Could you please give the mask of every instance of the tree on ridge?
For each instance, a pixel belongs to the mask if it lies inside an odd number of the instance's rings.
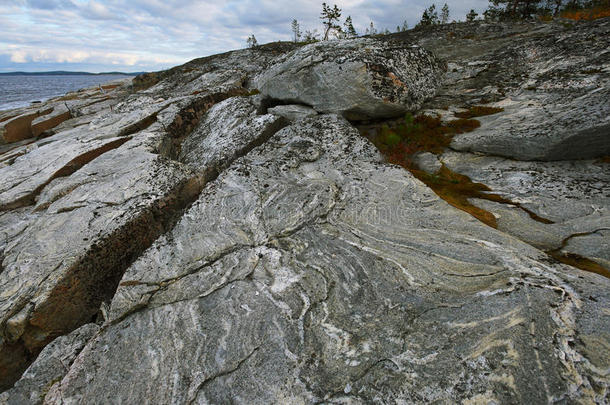
[[[325,25],[325,30],[323,39],[328,40],[331,30],[341,31],[341,27],[337,24],[341,15],[341,9],[338,8],[336,3],[332,8],[325,3],[322,3],[322,12],[320,18],[323,22],[324,27]]]

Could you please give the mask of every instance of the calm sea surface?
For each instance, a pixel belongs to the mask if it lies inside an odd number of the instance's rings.
[[[0,110],[17,108],[29,105],[33,101],[44,101],[50,98],[63,95],[68,92],[77,90],[84,88],[106,83],[112,80],[126,78],[128,76],[118,75],[72,75],[60,76],[50,75],[48,76],[0,76]]]

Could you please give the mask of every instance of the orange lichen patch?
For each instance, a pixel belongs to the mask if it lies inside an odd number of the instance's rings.
[[[565,264],[578,268],[582,270],[596,273],[608,278],[610,278],[610,270],[606,268],[598,263],[586,258],[579,255],[570,253],[568,254],[564,254],[557,251],[552,251],[547,253],[557,260]]]
[[[471,118],[485,116],[495,114],[504,111],[504,109],[496,107],[478,106],[473,106],[468,108],[468,111],[456,113],[455,116],[458,118],[469,119]]]
[[[605,5],[603,6],[596,7],[589,9],[578,10],[570,11],[564,11],[559,15],[563,18],[575,20],[593,20],[608,17],[610,16],[610,5]]]
[[[603,156],[605,157],[601,157],[599,160],[600,163],[606,163],[610,164],[610,156]]]
[[[388,72],[387,76],[391,79],[395,86],[402,87],[406,88],[406,86],[402,81],[398,79],[398,77],[391,72]]]
[[[111,85],[107,85],[101,86],[103,90],[111,90],[116,88],[120,86],[121,85],[115,84]]]

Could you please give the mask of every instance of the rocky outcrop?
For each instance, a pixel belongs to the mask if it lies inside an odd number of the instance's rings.
[[[435,94],[443,69],[443,64],[427,51],[416,46],[393,45],[370,39],[355,39],[346,41],[333,41],[311,44],[290,53],[278,60],[254,80],[255,86],[266,96],[286,102],[304,104],[312,107],[317,111],[323,113],[337,113],[353,120],[394,117],[419,108],[424,100]]]
[[[427,104],[431,108],[443,108],[494,102],[505,110],[502,114],[481,117],[481,129],[454,137],[451,147],[457,150],[497,155],[520,160],[562,160],[589,159],[610,155],[610,88],[608,46],[607,38],[610,34],[610,22],[606,19],[591,23],[553,22],[545,24],[523,23],[496,23],[450,24],[425,31],[413,31],[393,36],[405,40],[411,40],[432,51],[448,63],[448,71],[444,84],[437,97]]]
[[[510,205],[482,199],[470,200],[477,206],[493,214],[500,229],[573,264],[583,260],[586,268],[610,275],[603,252],[605,244],[601,233],[608,227],[609,193],[608,162],[602,158],[610,154],[609,122],[610,112],[610,78],[607,52],[610,22],[606,19],[575,24],[570,22],[493,24],[481,23],[439,26],[427,31],[414,31],[394,35],[400,39],[413,41],[431,50],[448,63],[448,70],[442,87],[436,97],[426,103],[427,114],[440,114],[445,121],[454,118],[467,107],[480,105],[503,108],[501,112],[476,118],[480,123],[478,130],[454,136],[448,151],[438,158],[446,167],[490,188],[491,192],[516,204]],[[421,169],[431,170],[422,160]]]
[[[326,116],[303,121],[280,131],[259,148],[240,159],[209,185],[172,231],[161,238],[127,270],[112,303],[109,326],[90,342],[65,378],[51,389],[46,399],[49,403],[130,402],[146,397],[157,403],[221,403],[237,398],[246,403],[369,401],[382,397],[386,401],[454,401],[483,394],[490,400],[504,401],[523,396],[543,402],[555,395],[579,396],[584,386],[572,392],[568,380],[593,377],[593,368],[556,355],[574,356],[567,342],[577,327],[571,323],[559,336],[555,317],[576,316],[576,303],[594,312],[599,310],[568,288],[569,270],[542,262],[544,254],[488,227],[446,204],[403,170],[382,164],[374,148],[341,118]],[[572,281],[600,301],[608,298],[600,291],[576,280]],[[108,392],[107,385],[120,377],[129,390]],[[459,348],[450,344],[454,337],[463,335]],[[128,357],[138,358],[138,368],[123,360]],[[544,373],[545,379],[532,380],[532,372]],[[600,283],[593,276],[584,276],[589,282]],[[543,380],[553,388],[547,395]],[[466,374],[469,386],[460,387]],[[442,368],[442,379],[432,377]],[[568,366],[574,374],[559,372]],[[551,284],[556,291],[538,287]],[[412,379],[411,375],[431,376]]]
[[[78,108],[78,112],[39,139],[0,152],[0,344],[0,403],[276,403],[489,403],[608,402],[610,279],[555,261],[544,250],[583,255],[603,267],[607,262],[607,163],[593,159],[574,162],[528,162],[451,150],[418,154],[416,161],[434,176],[446,170],[467,174],[506,199],[470,199],[498,217],[496,230],[444,201],[408,171],[389,163],[347,118],[380,118],[413,109],[425,101],[426,112],[441,111],[449,119],[486,96],[500,102],[521,87],[506,86],[506,93],[459,79],[451,68],[440,81],[441,61],[413,43],[421,43],[463,70],[491,69],[470,63],[483,52],[508,51],[506,31],[538,40],[557,33],[559,26],[500,26],[454,26],[485,33],[488,46],[462,40],[469,56],[452,58],[459,41],[446,48],[434,41],[436,28],[388,37],[305,46],[275,44],[196,60],[183,66],[137,78],[134,87],[122,86]],[[336,83],[352,77],[358,65],[366,87],[359,95],[363,107],[338,106],[330,113],[323,106]],[[311,72],[336,73],[341,80],[315,82],[319,98],[313,104],[277,89],[303,86]],[[602,28],[604,21],[580,24],[570,36]],[[298,59],[318,52],[323,56],[318,62]],[[290,62],[302,67],[302,76],[291,70]],[[299,76],[285,83],[284,72]],[[438,84],[441,92],[426,102]]]
[[[43,104],[33,104],[29,107],[10,111],[0,115],[0,151],[11,149],[1,144],[11,144],[23,141],[33,142],[44,135],[52,135],[54,128],[67,121],[66,128],[77,126],[77,122],[70,119],[83,115],[90,116],[104,108],[110,108],[117,103],[117,98],[125,95],[127,85],[131,79],[121,79],[107,85],[105,90],[100,87],[82,90],[77,92],[69,93],[65,96],[52,99]],[[103,102],[103,105],[96,105]]]

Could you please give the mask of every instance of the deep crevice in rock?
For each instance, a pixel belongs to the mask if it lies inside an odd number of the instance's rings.
[[[214,105],[231,97],[247,95],[247,90],[243,88],[235,88],[225,92],[220,92],[207,95],[196,99],[181,110],[171,124],[164,128],[167,134],[162,144],[159,148],[159,153],[173,160],[177,160],[181,150],[182,143],[187,136],[194,130],[205,113]]]
[[[0,365],[0,389],[10,388],[46,345],[56,338],[71,332],[97,316],[101,306],[111,301],[126,269],[152,245],[154,241],[162,235],[172,230],[187,210],[198,198],[206,184],[213,181],[235,160],[246,155],[253,149],[261,145],[288,123],[280,119],[280,125],[273,126],[235,154],[228,162],[221,162],[216,166],[201,169],[197,174],[180,183],[163,198],[158,200],[132,220],[110,235],[91,246],[81,259],[67,270],[62,280],[54,287],[46,301],[33,310],[23,333],[15,345],[23,355],[19,357],[20,361],[11,362],[12,366]],[[203,107],[197,111],[187,108],[186,114],[199,119],[213,104],[225,98],[215,96],[200,101],[196,106]],[[172,135],[178,135],[177,139],[183,140],[197,124],[192,121],[183,126],[177,118],[170,128]],[[131,138],[124,138],[123,143]]]
[[[91,246],[83,256],[66,271],[62,279],[58,282],[50,293],[48,299],[33,309],[23,333],[14,345],[13,351],[23,353],[18,359],[7,365],[0,364],[0,387],[8,388],[14,384],[43,348],[55,338],[64,335],[89,322],[97,313],[102,303],[110,301],[125,270],[162,234],[173,227],[180,212],[196,199],[203,187],[201,176],[194,176],[180,183],[163,198],[158,200],[126,224],[114,232]]]
[[[154,113],[126,127],[122,130],[120,132],[117,136],[124,137],[132,135],[136,133],[144,130],[151,126],[153,123],[157,121],[157,113]]]
[[[591,235],[601,230],[609,229],[607,228],[601,228],[593,231],[577,233],[564,238],[560,247],[546,252],[550,256],[562,263],[587,271],[596,273],[608,278],[610,278],[610,270],[601,264],[590,259],[575,253],[566,253],[562,251],[568,244],[571,239],[573,238]]]
[[[288,99],[284,100],[267,97],[262,99],[261,106],[259,113],[262,115],[267,114],[269,109],[274,107],[286,105],[299,105],[311,108],[313,108],[313,106],[305,103],[299,100],[290,100]]]

